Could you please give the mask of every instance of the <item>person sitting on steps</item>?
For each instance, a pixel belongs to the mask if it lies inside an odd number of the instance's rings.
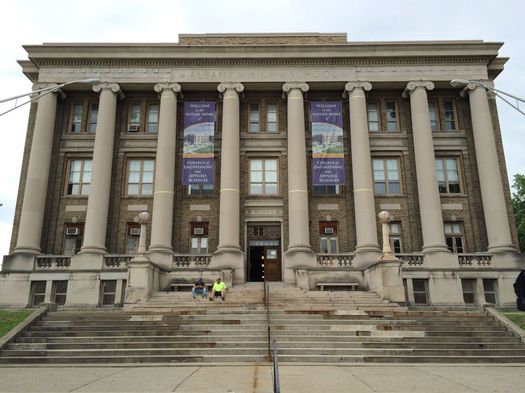
[[[194,283],[192,290],[192,295],[193,299],[195,299],[197,294],[202,296],[204,299],[207,295],[207,290],[206,285],[203,280],[200,276]]]
[[[225,299],[225,292],[227,291],[227,287],[225,283],[220,279],[222,278],[217,278],[217,279],[214,283],[212,289],[209,299],[211,301],[213,301],[215,297],[219,297],[219,295],[224,302]]]

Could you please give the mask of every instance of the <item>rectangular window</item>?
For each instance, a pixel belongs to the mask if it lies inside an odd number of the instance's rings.
[[[401,228],[401,224],[398,222],[392,222],[389,224],[390,230],[390,243],[392,250],[395,254],[402,253],[402,245]]]
[[[460,193],[461,191],[459,177],[458,162],[456,158],[439,158],[435,159],[438,182],[439,193]]]
[[[117,280],[102,280],[100,281],[101,295],[101,299],[100,303],[103,305],[114,305],[115,303],[116,289]]]
[[[137,103],[130,105],[130,113],[128,131],[131,132],[137,132],[140,130],[141,114],[141,104]]]
[[[462,283],[463,299],[465,304],[476,304],[476,279],[462,279],[461,282]]]
[[[259,104],[257,103],[250,103],[249,108],[249,132],[259,132],[260,130],[260,115]]]
[[[369,131],[372,132],[378,132],[380,131],[379,122],[379,118],[378,107],[377,103],[368,103],[367,106]]]
[[[439,129],[439,122],[438,118],[439,118],[437,109],[437,105],[435,101],[429,101],[428,106],[429,106],[429,110],[430,120],[431,130],[436,133]]]
[[[67,195],[89,195],[89,190],[91,177],[92,165],[92,159],[75,159],[69,161],[69,171],[67,189]]]
[[[400,185],[400,180],[398,160],[396,159],[373,159],[374,191],[378,194],[401,194]]]
[[[396,106],[396,102],[386,102],[386,111],[385,111],[387,130],[389,132],[397,132],[398,130],[397,115]]]
[[[154,168],[154,160],[148,159],[139,159],[135,160],[129,160],[128,173],[128,180],[127,195],[137,195],[148,196],[153,194]]]
[[[77,224],[69,223],[65,224],[64,235],[64,240],[63,255],[67,255],[70,256],[75,255],[80,252],[82,244],[83,236],[83,224]]]
[[[97,122],[98,116],[98,103],[92,103],[90,106],[89,122],[88,127],[88,132],[91,133],[95,133],[96,131]]]
[[[413,290],[414,298],[414,303],[416,304],[420,304],[424,305],[428,304],[428,295],[427,297],[428,289],[428,280],[426,279],[412,279]]]
[[[80,133],[81,131],[82,120],[83,110],[83,104],[73,104],[72,109],[71,121],[70,132],[75,133]]]
[[[341,186],[339,185],[314,185],[313,187],[313,191],[315,195],[339,195],[341,191]]]
[[[198,196],[199,195],[212,195],[214,192],[214,185],[212,184],[190,184],[192,185],[188,185],[188,195]]]
[[[267,104],[267,125],[266,123],[267,132],[272,132],[270,133],[278,132],[277,119],[277,104],[271,103],[272,104]]]
[[[456,253],[465,253],[464,238],[462,224],[458,223],[444,223],[445,236],[445,240],[448,248],[451,252]]]
[[[445,125],[445,129],[448,131],[452,131],[457,129],[456,118],[455,106],[453,101],[444,101],[444,105]]]
[[[68,282],[67,280],[63,280],[59,281],[53,281],[52,296],[53,302],[57,304],[58,305],[63,305],[67,302],[66,301]]]
[[[159,108],[159,104],[149,104],[148,109],[147,131],[147,132],[152,133],[157,133],[158,131]]]
[[[128,223],[127,226],[126,250],[126,255],[134,255],[137,253],[140,235],[140,225],[137,223]]]
[[[337,226],[337,221],[319,221],[320,245],[320,252],[323,254],[336,254],[338,251]]]
[[[208,253],[208,222],[190,222],[191,232],[191,255],[204,255]]]
[[[250,161],[250,195],[278,195],[278,160],[274,159],[254,159]]]
[[[493,304],[497,304],[496,291],[497,293],[497,280],[495,279],[483,279],[483,283],[484,293],[486,303]]]
[[[45,301],[46,281],[31,281],[31,306],[33,307],[37,306]]]

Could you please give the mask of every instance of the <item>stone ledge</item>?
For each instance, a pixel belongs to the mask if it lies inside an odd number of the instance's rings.
[[[521,329],[519,326],[503,315],[496,310],[492,307],[486,307],[485,310],[486,313],[494,318],[502,325],[512,332],[516,336],[520,337],[521,342],[525,343],[525,330]]]
[[[48,306],[41,306],[31,314],[22,322],[16,326],[4,336],[0,340],[0,351],[24,331],[45,314],[48,310]]]

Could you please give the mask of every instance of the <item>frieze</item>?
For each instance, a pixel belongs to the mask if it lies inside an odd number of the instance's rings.
[[[229,67],[219,68],[212,65],[205,67],[168,67],[164,68],[132,67],[88,67],[40,68],[39,80],[44,82],[49,81],[59,82],[92,77],[118,83],[148,83],[171,82],[183,83],[188,82],[209,82],[213,83],[230,82],[287,82],[291,81],[302,82],[345,82],[359,80],[373,81],[404,81],[418,79],[426,79],[435,81],[450,80],[459,74],[469,75],[474,79],[487,79],[487,67],[482,65],[459,65],[433,64],[435,65],[399,66],[390,65],[386,66],[277,66],[267,67],[263,66]]]
[[[281,209],[263,209],[265,208],[259,209],[254,208],[250,209],[246,209],[245,211],[245,215],[248,216],[282,216],[283,214],[283,210]]]

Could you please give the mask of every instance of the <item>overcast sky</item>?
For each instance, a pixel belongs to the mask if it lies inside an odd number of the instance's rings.
[[[190,0],[184,1],[140,0],[92,0],[88,1],[60,0],[3,0],[0,27],[0,99],[31,91],[31,84],[21,72],[16,60],[27,58],[22,44],[40,44],[44,42],[177,42],[179,33],[302,32],[346,32],[350,41],[427,40],[454,40],[475,39],[504,42],[500,55],[510,57],[504,72],[496,79],[496,87],[525,98],[525,44],[523,27],[525,11],[525,0],[470,0],[444,0],[430,1],[414,0],[382,1],[367,0]],[[8,252],[29,108],[25,107],[0,117],[1,148],[0,163],[0,230],[0,256]],[[499,101],[499,110],[509,177],[517,173],[525,173],[525,155],[522,151],[525,134],[525,117]],[[8,108],[2,103],[0,110]]]

